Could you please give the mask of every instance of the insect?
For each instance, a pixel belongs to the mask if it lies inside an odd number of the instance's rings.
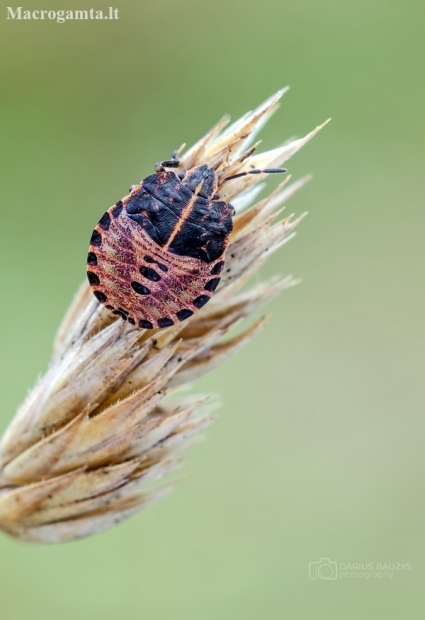
[[[232,206],[219,198],[217,174],[205,164],[186,171],[175,171],[180,162],[175,151],[171,159],[155,165],[155,172],[130,189],[130,193],[104,213],[92,233],[87,261],[87,275],[95,297],[113,313],[131,324],[145,329],[164,328],[187,319],[207,303],[218,286],[224,265],[225,253],[233,226],[232,218],[235,212]],[[251,170],[228,177],[225,181],[249,174],[285,172],[284,168],[273,168],[262,170]]]

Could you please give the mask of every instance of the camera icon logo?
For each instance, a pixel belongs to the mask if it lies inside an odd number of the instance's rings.
[[[309,565],[309,579],[316,579],[318,578],[326,580],[332,580],[337,579],[337,563],[332,561],[328,558],[323,558],[317,562],[311,562]]]

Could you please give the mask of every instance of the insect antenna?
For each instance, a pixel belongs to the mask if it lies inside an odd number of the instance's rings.
[[[282,168],[269,168],[265,169],[256,169],[239,173],[228,177],[224,179],[224,181],[228,181],[233,179],[242,177],[251,174],[257,174],[268,173],[266,174],[275,173],[283,173],[287,171],[286,169]]]
[[[166,160],[159,162],[155,165],[155,169],[156,173],[165,171],[165,168],[177,168],[181,165],[181,160],[179,159],[179,155],[186,145],[184,142],[179,149],[173,151],[170,160]]]
[[[178,168],[180,164],[180,160],[176,159],[170,159],[172,160],[167,160],[159,162],[155,165],[155,170],[157,173],[160,172],[164,172],[166,167],[167,168]]]

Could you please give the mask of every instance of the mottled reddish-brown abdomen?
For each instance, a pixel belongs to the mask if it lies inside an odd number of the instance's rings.
[[[218,285],[224,264],[223,258],[232,228],[233,207],[222,201],[213,200],[217,185],[214,171],[205,165],[191,170],[182,181],[172,172],[159,172],[148,177],[127,196],[104,214],[92,234],[87,262],[89,282],[97,299],[113,312],[131,323],[147,329],[167,327],[186,319],[207,303]]]

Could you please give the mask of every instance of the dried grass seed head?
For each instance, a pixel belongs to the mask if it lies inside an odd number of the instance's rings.
[[[248,342],[264,326],[263,317],[235,335],[227,335],[233,328],[255,313],[281,291],[295,283],[294,279],[276,277],[242,290],[244,286],[272,254],[294,235],[293,230],[303,217],[276,219],[285,201],[307,181],[309,176],[291,183],[289,176],[267,197],[258,201],[258,195],[264,187],[265,174],[243,176],[226,181],[227,177],[258,168],[274,168],[282,165],[321,129],[322,125],[306,136],[257,155],[255,137],[277,108],[285,88],[231,125],[226,116],[197,143],[181,155],[181,171],[205,164],[216,172],[220,194],[237,209],[226,255],[226,268],[218,288],[209,303],[186,321],[161,330],[143,330],[122,322],[94,299],[87,283],[83,284],[70,307],[56,336],[49,368],[30,393],[3,436],[0,448],[0,527],[11,536],[25,542],[46,543],[68,541],[100,532],[127,518],[169,491],[170,485],[151,485],[177,467],[183,452],[209,423],[216,404],[201,395],[186,395],[178,389],[220,365]]]

